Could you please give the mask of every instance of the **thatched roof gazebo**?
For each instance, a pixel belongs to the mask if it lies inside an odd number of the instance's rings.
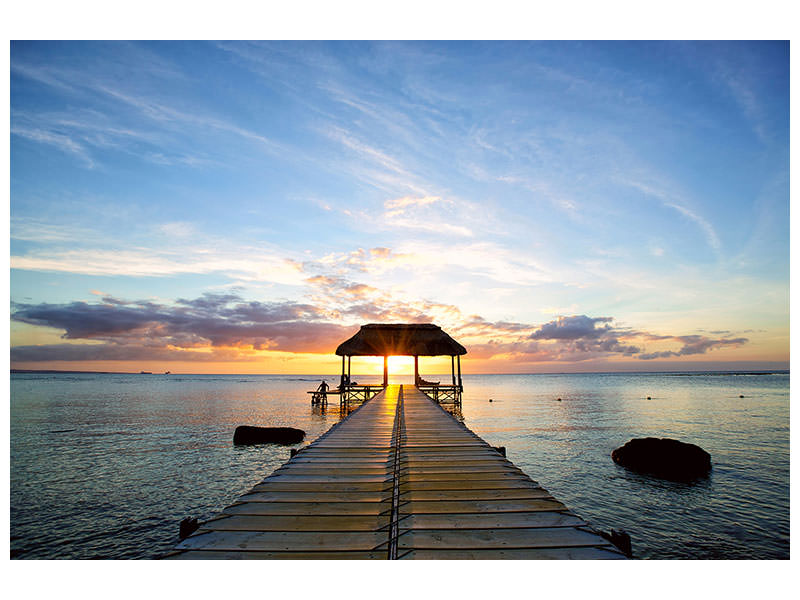
[[[350,379],[350,360],[352,356],[384,356],[384,368],[383,387],[388,386],[388,356],[414,356],[415,385],[422,387],[433,386],[419,377],[418,356],[451,356],[452,386],[441,386],[435,384],[437,388],[452,387],[453,393],[458,392],[459,399],[462,390],[460,356],[466,354],[467,350],[438,326],[430,324],[364,324],[355,335],[338,346],[335,353],[342,357],[342,387],[346,387]],[[456,359],[458,364],[458,379],[456,380]],[[347,358],[347,367],[345,372],[345,358]]]

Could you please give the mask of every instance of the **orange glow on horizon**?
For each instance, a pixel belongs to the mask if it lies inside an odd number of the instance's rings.
[[[341,373],[342,359],[331,352],[319,353],[298,353],[264,350],[246,350],[234,347],[194,348],[178,359],[159,358],[155,351],[153,358],[116,360],[13,362],[10,368],[30,370],[97,371],[138,373],[142,371],[204,374],[285,374],[337,376]],[[764,342],[753,340],[749,348],[725,348],[702,355],[688,355],[653,361],[611,357],[572,362],[539,360],[535,357],[508,353],[489,355],[479,347],[461,358],[462,374],[544,373],[577,372],[715,370],[738,370],[789,369],[788,358],[773,338]],[[379,376],[383,374],[383,356],[353,356],[351,360],[351,375]],[[419,357],[419,371],[421,376],[450,376],[451,360],[449,356],[431,357]],[[389,375],[407,378],[413,375],[413,356],[389,356]],[[13,340],[18,342],[51,343],[50,339]],[[788,339],[780,338],[776,341],[786,343]],[[647,349],[661,349],[654,344]],[[16,331],[18,338],[24,331]]]

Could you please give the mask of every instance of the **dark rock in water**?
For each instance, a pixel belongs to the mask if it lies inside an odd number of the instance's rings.
[[[686,481],[707,475],[711,468],[711,458],[709,454],[698,446],[666,438],[640,438],[631,440],[623,446],[612,451],[611,456],[614,462],[624,467],[637,471],[650,474],[665,479],[679,481]]]
[[[266,443],[274,443],[288,445],[299,443],[303,441],[305,434],[303,430],[287,427],[270,427],[240,426],[236,428],[234,435],[233,443],[237,445],[246,445]]]
[[[198,518],[185,517],[180,523],[179,536],[181,540],[189,536],[195,531],[199,528]]]

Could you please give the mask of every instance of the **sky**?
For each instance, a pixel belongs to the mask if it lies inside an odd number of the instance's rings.
[[[785,42],[327,42],[12,42],[10,60],[10,327],[12,368],[213,373],[336,373],[335,347],[368,322],[435,322],[466,347],[465,373],[784,369],[789,364],[789,44]],[[354,372],[381,372],[381,362],[354,358]],[[422,359],[423,373],[449,370],[449,360]]]

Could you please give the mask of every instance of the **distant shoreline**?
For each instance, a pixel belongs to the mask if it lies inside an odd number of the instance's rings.
[[[607,371],[524,373],[472,373],[468,375],[492,375],[496,376],[509,375],[515,376],[526,375],[664,375],[686,376],[701,375],[755,375],[790,374],[790,369],[770,369],[766,370],[709,370],[643,371]],[[73,370],[37,370],[15,369],[11,368],[9,373],[26,374],[100,374],[133,375],[198,375],[221,376],[225,375],[234,376],[287,376],[298,375],[332,377],[338,377],[340,374],[296,373],[167,373],[155,372],[151,373],[135,372],[87,371]],[[431,373],[430,375],[449,375],[451,373]],[[359,376],[370,376],[367,374],[353,374]]]

